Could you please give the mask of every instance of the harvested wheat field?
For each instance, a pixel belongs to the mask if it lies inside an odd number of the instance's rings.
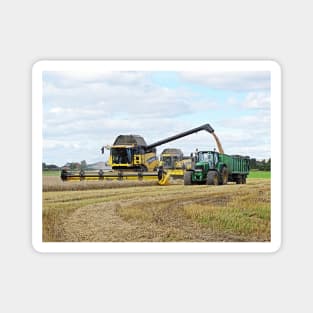
[[[234,242],[249,241],[247,242],[270,241],[270,179],[248,179],[246,185],[229,184],[222,186],[210,186],[202,185],[184,186],[181,181],[175,181],[175,184],[167,186],[158,186],[156,182],[68,182],[64,183],[57,177],[44,177],[43,188],[43,241],[64,242],[164,242],[169,241],[176,242],[180,241],[191,242],[218,242],[223,241]]]

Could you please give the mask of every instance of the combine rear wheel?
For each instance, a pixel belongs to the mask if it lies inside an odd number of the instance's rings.
[[[219,183],[219,179],[218,175],[216,171],[209,171],[207,175],[207,179],[206,181],[207,185],[213,185],[217,186]]]
[[[192,183],[192,172],[190,171],[186,171],[184,174],[184,185],[191,185]]]

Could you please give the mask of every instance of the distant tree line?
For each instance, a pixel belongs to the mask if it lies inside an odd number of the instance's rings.
[[[271,169],[271,158],[267,159],[268,160],[264,159],[260,161],[259,161],[254,158],[250,159],[250,169],[254,169],[262,171],[270,171]]]
[[[42,170],[45,171],[54,170],[58,170],[60,169],[57,165],[53,164],[47,164],[43,162],[42,165]]]
[[[65,166],[60,167],[54,164],[47,164],[43,162],[42,165],[42,170],[45,171],[61,170],[61,168],[65,167],[70,169],[71,170],[77,170],[86,169],[87,167],[88,166],[86,161],[84,160],[80,162],[69,162],[64,165]]]

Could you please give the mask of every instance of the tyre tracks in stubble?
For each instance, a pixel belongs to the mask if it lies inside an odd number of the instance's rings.
[[[213,187],[203,186],[195,186],[189,187],[181,186],[157,187],[138,187],[127,194],[126,187],[121,191],[113,190],[114,196],[109,191],[105,191],[110,200],[77,208],[70,216],[63,221],[62,225],[64,236],[64,241],[99,241],[103,242],[130,241],[169,241],[173,240],[188,241],[211,241],[224,239],[222,234],[218,238],[209,231],[205,231],[196,223],[186,217],[183,213],[183,206],[192,203],[197,203],[201,204],[208,203],[223,204],[227,203],[233,194],[233,185]],[[118,213],[121,210],[128,210],[128,208],[139,208],[150,214],[148,221],[141,219],[126,219]],[[237,186],[237,193],[243,193],[248,189],[253,188],[257,188],[257,184],[250,186]],[[90,194],[85,197],[92,197]]]

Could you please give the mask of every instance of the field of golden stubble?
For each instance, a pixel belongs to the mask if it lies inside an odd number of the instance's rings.
[[[62,182],[59,177],[43,176],[43,241],[62,242],[181,242],[218,242],[222,241],[235,242],[245,241],[249,242],[270,241],[271,237],[270,230],[270,179],[256,178],[247,179],[247,185],[238,185],[230,183],[223,186],[214,186],[200,185],[184,186],[182,181],[177,180],[170,186],[158,186],[156,182],[136,182],[130,181]]]

